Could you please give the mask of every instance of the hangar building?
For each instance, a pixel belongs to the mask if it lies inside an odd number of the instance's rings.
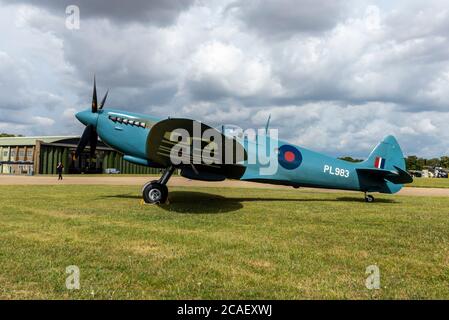
[[[158,169],[150,168],[133,164],[123,160],[123,155],[99,141],[96,150],[96,159],[90,160],[89,151],[89,147],[74,161],[72,157],[80,138],[79,136],[42,136],[38,137],[8,137],[0,138],[0,174],[55,174],[58,161],[63,163],[65,169],[65,173],[104,173],[106,169],[115,169],[124,174],[140,174],[159,173]]]

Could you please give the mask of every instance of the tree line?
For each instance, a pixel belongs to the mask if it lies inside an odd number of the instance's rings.
[[[414,155],[405,158],[406,166],[407,170],[422,170],[427,167],[438,167],[449,168],[449,156],[443,156],[439,158],[434,158],[428,159],[424,158],[420,158]],[[341,157],[339,159],[351,162],[360,162],[364,159],[356,159],[349,156]]]
[[[5,133],[0,133],[0,137],[22,137],[22,135],[17,135]]]
[[[409,156],[405,158],[407,170],[421,170],[427,167],[438,167],[449,168],[449,157],[447,156],[443,156],[439,158],[426,159],[424,158],[417,158],[419,157],[412,155],[414,156]]]

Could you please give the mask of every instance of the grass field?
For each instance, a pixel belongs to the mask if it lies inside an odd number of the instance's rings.
[[[449,188],[449,179],[445,178],[414,178],[414,180],[412,184],[405,185],[408,187],[416,187],[437,188]]]
[[[449,198],[435,197],[377,196],[374,204],[363,203],[361,194],[343,193],[310,193],[291,190],[212,188],[172,188],[171,203],[162,207],[140,204],[140,188],[136,186],[80,186],[0,186],[0,298],[100,299],[163,298],[211,299],[222,298],[289,299],[338,298],[449,298]],[[381,273],[381,290],[369,290],[365,287],[366,267],[377,264]],[[68,265],[77,265],[81,270],[80,290],[65,289],[66,269]]]

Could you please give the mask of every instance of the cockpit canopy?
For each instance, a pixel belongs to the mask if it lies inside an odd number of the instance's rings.
[[[227,125],[222,125],[221,127],[215,128],[219,131],[226,136],[230,138],[234,138],[241,139],[244,137],[244,133],[243,129],[235,125],[225,124]]]

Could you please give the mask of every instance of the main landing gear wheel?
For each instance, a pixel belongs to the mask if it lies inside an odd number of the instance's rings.
[[[366,195],[365,193],[365,201],[369,203],[375,202],[374,201],[374,197],[371,195]]]
[[[174,167],[168,167],[164,172],[162,176],[159,180],[155,180],[148,183],[144,185],[142,192],[145,203],[152,204],[163,204],[167,201],[168,195],[168,189],[166,185],[174,171]]]
[[[143,198],[146,203],[155,204],[161,204],[165,203],[168,197],[168,189],[166,185],[162,185],[156,181],[146,185],[143,190]]]

